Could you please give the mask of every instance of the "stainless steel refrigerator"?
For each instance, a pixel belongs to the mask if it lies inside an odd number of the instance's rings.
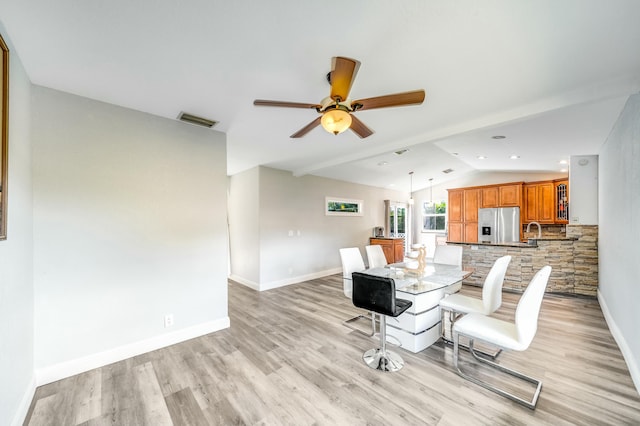
[[[520,211],[519,207],[504,207],[502,208],[482,208],[478,210],[478,241],[482,243],[497,243],[520,242]]]

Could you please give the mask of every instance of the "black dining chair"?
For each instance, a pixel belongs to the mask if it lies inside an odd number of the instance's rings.
[[[396,298],[395,282],[392,278],[376,276],[361,272],[353,272],[352,277],[353,286],[352,301],[355,306],[380,315],[380,346],[365,352],[363,356],[364,362],[370,367],[382,371],[392,372],[400,370],[404,364],[403,359],[397,354],[386,349],[386,316],[397,317],[411,307],[412,301]]]

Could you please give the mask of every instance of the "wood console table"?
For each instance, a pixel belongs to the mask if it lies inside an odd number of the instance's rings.
[[[381,238],[371,237],[370,240],[370,245],[381,245],[388,264],[402,262],[404,259],[404,238]]]

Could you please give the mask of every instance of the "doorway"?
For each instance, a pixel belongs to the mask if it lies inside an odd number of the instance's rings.
[[[410,252],[410,210],[406,203],[391,202],[389,206],[389,237],[394,238],[404,238],[404,243],[405,253]]]

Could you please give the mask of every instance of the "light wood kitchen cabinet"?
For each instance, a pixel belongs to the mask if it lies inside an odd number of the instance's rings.
[[[496,186],[490,186],[481,189],[481,204],[482,208],[494,208],[499,206],[499,193],[500,187]]]
[[[477,233],[478,225],[478,209],[480,208],[482,200],[482,189],[464,189],[464,237],[464,242],[478,242],[478,237]]]
[[[478,222],[466,222],[464,225],[464,240],[465,242],[474,243],[478,242]]]
[[[464,242],[464,222],[463,218],[464,190],[448,190],[448,202],[447,209],[448,219],[447,224],[448,228],[447,237],[447,241]]]
[[[555,223],[566,224],[569,222],[569,183],[567,179],[563,179],[561,180],[555,180],[554,183],[555,205],[555,217],[554,219]]]
[[[449,222],[448,225],[447,241],[456,242],[464,242],[464,222]]]
[[[536,182],[524,184],[523,192],[524,194],[524,206],[522,210],[522,222],[526,224],[531,222],[546,223],[554,223],[555,213],[555,189],[553,181],[546,181],[544,182]]]
[[[478,241],[478,208],[520,207],[521,224],[527,224],[534,221],[543,224],[557,224],[568,223],[568,179],[564,178],[555,180],[531,182],[512,182],[501,184],[449,189],[448,214],[448,229],[447,240],[453,242],[467,242],[474,243]]]
[[[448,213],[448,227],[447,240],[454,242],[477,242],[477,234],[478,208],[480,207],[482,198],[482,190],[478,188],[470,189],[457,189],[449,190]]]
[[[464,190],[450,190],[448,194],[448,202],[447,209],[449,222],[463,222],[463,198]]]
[[[499,204],[499,207],[517,207],[521,206],[522,183],[516,183],[518,184],[506,185],[502,185],[498,187],[499,196],[498,200]]]
[[[522,192],[522,182],[512,183],[513,184],[496,185],[481,187],[481,204],[482,208],[511,207],[517,207],[521,206]]]
[[[481,189],[464,189],[464,200],[463,207],[464,215],[463,215],[465,223],[470,222],[478,222],[478,210],[481,204]]]
[[[403,262],[405,253],[404,246],[404,238],[370,238],[370,245],[381,245],[387,261],[390,265],[392,263]]]

